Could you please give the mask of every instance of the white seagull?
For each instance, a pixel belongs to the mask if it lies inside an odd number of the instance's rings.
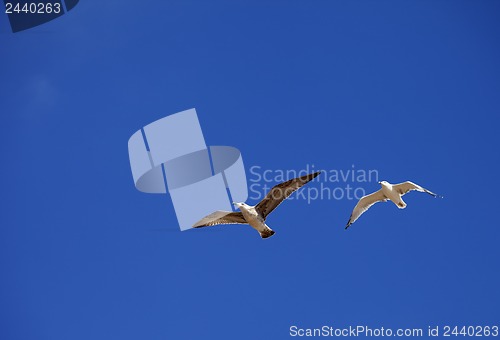
[[[274,186],[269,192],[264,199],[254,206],[247,205],[246,203],[233,203],[236,207],[240,209],[240,212],[218,211],[206,216],[192,226],[198,228],[212,226],[222,224],[248,224],[252,227],[257,230],[262,238],[268,238],[276,233],[266,225],[265,221],[268,215],[279,205],[294,192],[319,175],[322,172],[320,171],[314,173],[292,179]]]
[[[414,190],[427,193],[435,197],[442,197],[412,182],[408,181],[397,184],[391,184],[386,181],[379,182],[381,185],[381,189],[371,194],[362,197],[355,207],[345,228],[346,230],[352,224],[365,212],[373,205],[378,202],[385,202],[389,200],[393,202],[398,208],[403,209],[408,205],[402,200],[402,196],[409,192]]]

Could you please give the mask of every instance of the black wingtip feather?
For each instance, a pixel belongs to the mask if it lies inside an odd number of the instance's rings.
[[[352,224],[351,222],[352,214],[349,219],[345,228],[346,231]]]

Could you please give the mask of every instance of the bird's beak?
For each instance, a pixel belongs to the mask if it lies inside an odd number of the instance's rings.
[[[381,182],[379,181],[376,183],[381,184]]]
[[[234,205],[236,205],[236,203],[234,202],[231,203]]]

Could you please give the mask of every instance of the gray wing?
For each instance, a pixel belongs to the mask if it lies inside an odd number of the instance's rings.
[[[247,222],[244,218],[241,212],[217,211],[213,213],[206,216],[194,224],[192,228],[198,228],[211,226],[223,224],[247,224]]]
[[[373,193],[362,197],[359,201],[355,207],[345,228],[346,230],[352,224],[365,212],[373,205],[378,202],[383,202],[387,201],[387,197],[382,193],[382,190],[379,190]]]
[[[273,187],[262,201],[257,204],[255,208],[258,213],[265,219],[272,211],[294,192],[310,181],[318,176],[322,172],[320,171],[317,172],[296,178],[295,178],[279,184]]]
[[[394,185],[393,186],[394,190],[395,190],[402,195],[403,195],[413,190],[414,190],[427,193],[435,197],[438,197],[438,195],[414,183],[409,181],[408,181]]]

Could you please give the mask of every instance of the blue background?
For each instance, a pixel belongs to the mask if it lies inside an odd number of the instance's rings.
[[[24,32],[11,34],[6,15],[0,15],[0,144],[2,185],[0,192],[0,339],[288,339],[290,325],[305,327],[364,325],[375,327],[413,327],[498,324],[500,295],[498,202],[500,78],[500,1],[211,1],[83,1],[71,12],[51,22]],[[277,235],[263,241],[252,228],[235,226],[180,232],[169,196],[141,194],[133,186],[126,145],[131,133],[158,118],[193,107],[197,109],[207,144],[236,146],[242,153],[247,170],[255,164],[265,169],[303,169],[307,164],[323,169],[378,169],[381,180],[393,182],[411,180],[445,196],[441,201],[416,192],[404,197],[409,207],[400,211],[392,204],[378,204],[346,231],[344,226],[356,201],[345,200],[287,201],[267,220]],[[367,192],[379,189],[378,183],[362,183]]]

